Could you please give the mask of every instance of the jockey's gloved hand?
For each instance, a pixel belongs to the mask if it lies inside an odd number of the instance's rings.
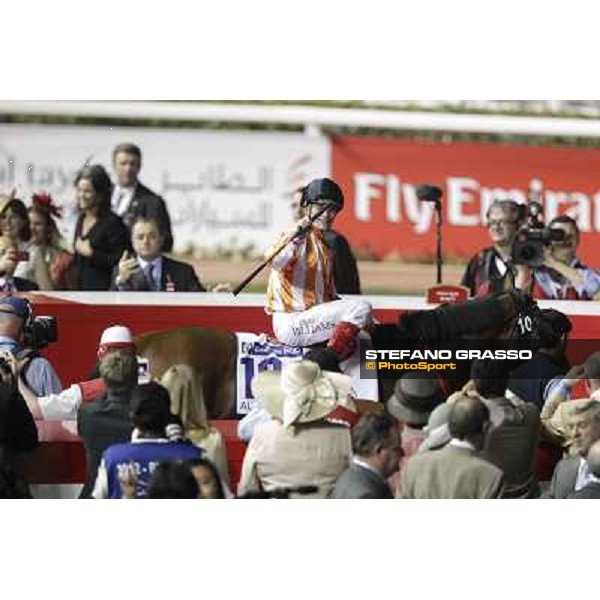
[[[288,232],[292,239],[301,237],[304,235],[310,230],[312,223],[309,217],[305,216],[297,222],[293,228]]]

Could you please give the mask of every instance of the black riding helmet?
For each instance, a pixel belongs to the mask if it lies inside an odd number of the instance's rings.
[[[336,182],[328,178],[313,179],[302,191],[301,207],[306,207],[310,204],[317,203],[324,200],[329,200],[335,205],[338,211],[342,210],[344,205],[344,199],[342,191]]]

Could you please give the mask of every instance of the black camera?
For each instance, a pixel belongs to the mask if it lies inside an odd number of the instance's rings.
[[[544,247],[555,241],[563,241],[566,233],[562,230],[546,228],[543,219],[543,207],[536,197],[535,199],[530,196],[527,204],[520,204],[517,208],[517,218],[520,222],[525,221],[525,225],[518,230],[513,246],[511,259],[514,264],[522,264],[532,268],[543,266],[544,262]]]
[[[552,241],[563,241],[565,237],[565,232],[557,229],[525,227],[518,232],[512,250],[512,262],[515,264],[522,264],[532,268],[543,266],[544,262],[544,247],[549,245]]]
[[[56,342],[58,338],[57,333],[57,322],[55,317],[49,316],[39,316],[31,318],[24,326],[23,331],[23,347],[35,350],[40,350],[46,347],[52,342]]]

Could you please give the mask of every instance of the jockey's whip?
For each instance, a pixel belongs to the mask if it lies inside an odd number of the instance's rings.
[[[332,206],[336,205],[332,202],[327,202],[314,216],[310,217],[306,224],[298,227],[294,233],[287,239],[282,242],[275,250],[263,259],[261,263],[254,268],[245,278],[245,279],[232,290],[232,294],[236,296],[284,249],[283,248],[296,239],[306,234],[312,224]]]

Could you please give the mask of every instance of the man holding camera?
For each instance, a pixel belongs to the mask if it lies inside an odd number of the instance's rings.
[[[163,255],[162,250],[164,245],[165,235],[156,219],[139,216],[133,221],[131,232],[131,242],[134,252],[133,256],[126,250],[113,271],[111,289],[121,291],[182,291],[196,292],[207,291],[198,279],[192,266]]]
[[[511,200],[496,200],[490,206],[486,214],[487,228],[493,245],[482,250],[470,260],[462,277],[461,284],[469,289],[471,296],[476,296],[486,292],[494,290],[501,285],[508,273],[507,263],[511,262],[512,249],[519,224],[519,212],[517,203]]]
[[[37,290],[38,287],[36,283],[22,277],[15,276],[14,274],[19,264],[28,259],[25,253],[19,251],[15,243],[10,240],[7,236],[0,236],[0,292],[9,293],[17,291],[28,291]]]
[[[20,360],[28,356],[30,357],[24,372],[24,377],[28,385],[37,396],[44,396],[49,394],[62,392],[62,384],[51,364],[37,353],[35,348],[23,348],[23,343],[26,330],[30,327],[32,318],[32,311],[28,300],[14,296],[8,296],[0,299],[0,351],[5,350],[9,351]]]
[[[600,290],[600,273],[593,269],[587,267],[577,258],[576,253],[580,238],[578,226],[574,219],[566,215],[562,215],[552,219],[548,225],[550,232],[561,232],[560,234],[552,236],[552,240],[544,248],[544,258],[542,266],[531,269],[524,266],[519,268],[516,283],[517,287],[531,292],[536,299],[546,299],[591,300]]]

